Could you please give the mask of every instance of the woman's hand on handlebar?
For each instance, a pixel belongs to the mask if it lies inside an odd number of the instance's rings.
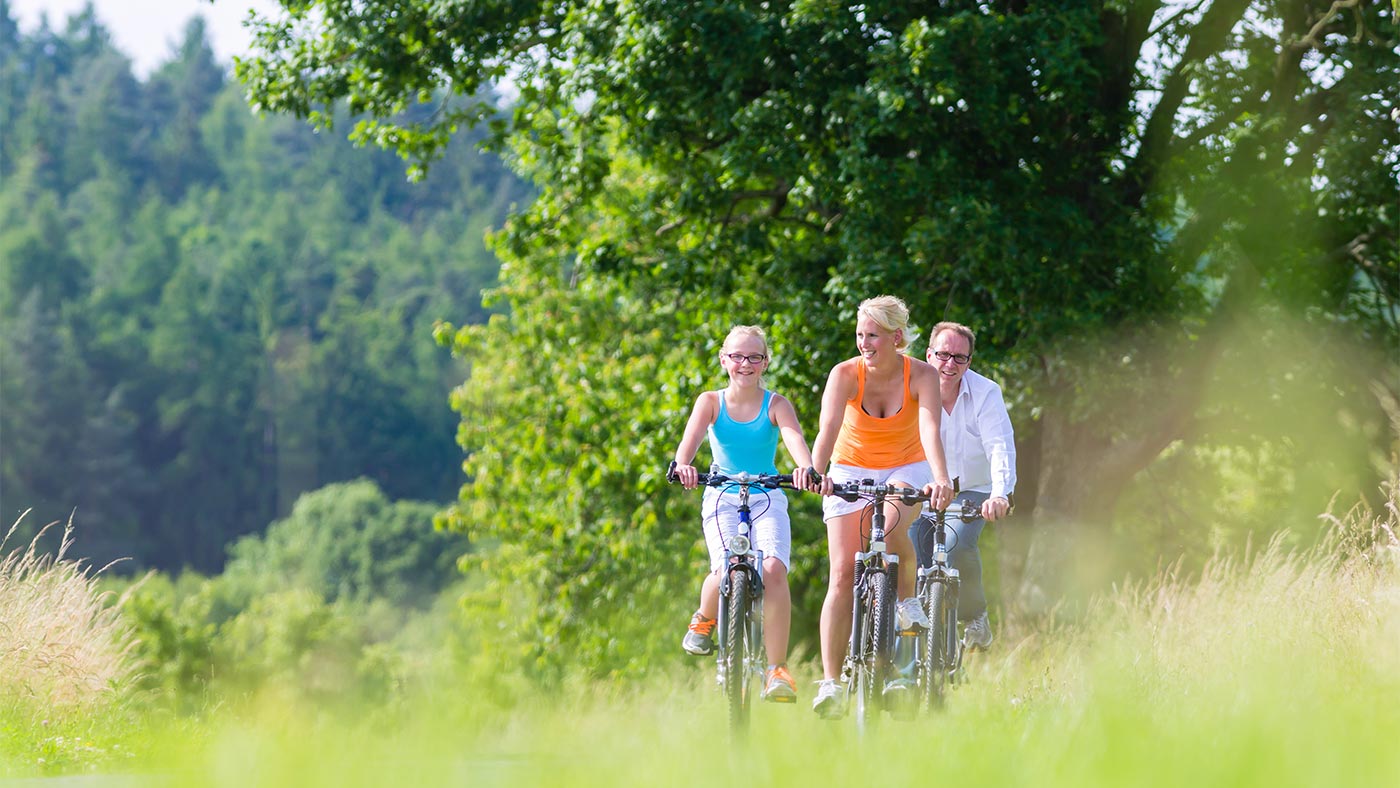
[[[930,505],[933,509],[940,511],[946,510],[953,499],[954,491],[950,480],[944,479],[926,485],[923,489],[924,494],[929,495]]]
[[[793,478],[797,482],[794,486],[802,490],[810,492],[822,492],[823,485],[830,484],[829,480],[817,473],[812,466],[795,468]]]

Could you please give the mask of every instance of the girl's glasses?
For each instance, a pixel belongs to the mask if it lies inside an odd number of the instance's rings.
[[[733,364],[738,365],[746,361],[750,364],[755,366],[767,360],[767,356],[760,354],[750,354],[730,353],[725,355]]]

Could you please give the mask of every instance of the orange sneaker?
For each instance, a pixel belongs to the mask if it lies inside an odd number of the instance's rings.
[[[682,641],[682,648],[688,653],[694,655],[708,655],[714,652],[714,642],[712,636],[716,623],[715,619],[705,618],[698,610],[693,616],[687,632]]]
[[[762,694],[762,700],[779,703],[793,703],[796,699],[795,683],[784,665],[779,665],[768,672],[765,689]]]

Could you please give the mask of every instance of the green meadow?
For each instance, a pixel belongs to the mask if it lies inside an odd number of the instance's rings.
[[[96,774],[109,783],[228,785],[710,785],[722,778],[781,785],[850,784],[878,777],[900,784],[934,781],[971,785],[1394,785],[1400,778],[1400,704],[1400,560],[1394,496],[1384,512],[1334,519],[1324,543],[1308,550],[1284,549],[1279,542],[1211,560],[1198,572],[1164,570],[1153,579],[1106,591],[1080,616],[1005,623],[992,650],[969,657],[967,676],[940,714],[909,720],[886,718],[862,736],[850,720],[820,721],[804,704],[756,707],[750,729],[738,737],[729,732],[707,659],[692,664],[678,653],[673,668],[641,681],[613,682],[575,678],[529,688],[506,671],[465,670],[444,659],[379,703],[333,698],[314,701],[295,687],[268,684],[255,692],[220,698],[186,714],[161,708],[155,697],[86,679],[120,672],[129,650],[59,652],[17,676],[16,624],[32,614],[52,623],[60,610],[15,607],[24,595],[44,596],[93,628],[88,632],[52,633],[52,638],[124,638],[118,608],[84,606],[84,598],[100,594],[88,572],[29,553],[5,563],[5,615],[0,650],[6,656],[3,776]],[[808,659],[795,670],[807,699],[817,666]],[[49,694],[43,704],[14,699],[46,683]]]

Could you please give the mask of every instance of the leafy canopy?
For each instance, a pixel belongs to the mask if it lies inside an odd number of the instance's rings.
[[[509,309],[486,327],[439,331],[474,368],[456,398],[469,478],[452,521],[505,543],[486,575],[535,584],[543,599],[517,626],[522,656],[546,662],[550,644],[570,638],[568,653],[600,672],[635,669],[655,643],[633,641],[622,619],[654,604],[677,616],[688,603],[649,594],[648,573],[669,577],[682,546],[667,528],[682,528],[694,503],[663,493],[657,478],[698,388],[717,384],[709,352],[731,322],[770,325],[783,359],[772,380],[811,425],[824,371],[847,354],[854,305],[880,291],[904,295],[923,327],[947,317],[977,326],[980,369],[1013,378],[1017,418],[1041,432],[1043,453],[1026,452],[1042,492],[1036,513],[1073,518],[1091,503],[1109,510],[1118,489],[1174,442],[1197,432],[1202,384],[1213,376],[1225,330],[1237,314],[1274,309],[1335,330],[1338,336],[1399,350],[1395,186],[1400,167],[1391,93],[1400,76],[1394,12],[1381,4],[1317,0],[1181,2],[718,2],[341,2],[290,2],[259,26],[258,54],[237,64],[254,106],[330,123],[341,100],[357,119],[355,138],[388,146],[422,165],[479,110],[468,98],[507,76],[517,92],[510,121],[492,125],[491,143],[539,186],[540,197],[493,238],[505,265],[497,296]],[[821,547],[805,542],[793,574],[797,611],[814,609]],[[1365,393],[1367,381],[1339,386]]]

